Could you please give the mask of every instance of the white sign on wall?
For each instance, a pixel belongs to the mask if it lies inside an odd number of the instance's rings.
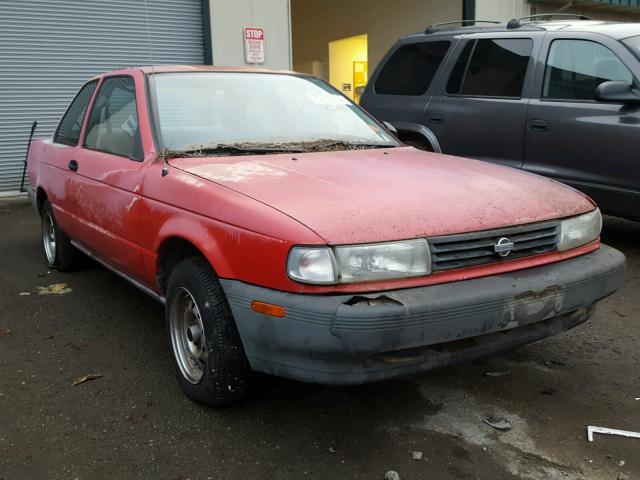
[[[245,52],[245,59],[246,63],[251,64],[264,63],[265,59],[265,37],[263,28],[251,27],[245,27],[244,30]]]

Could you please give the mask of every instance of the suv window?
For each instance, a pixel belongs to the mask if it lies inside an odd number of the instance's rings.
[[[55,133],[53,138],[53,142],[67,145],[74,146],[78,143],[82,125],[89,102],[97,84],[97,79],[84,85],[80,90],[72,102],[63,116]]]
[[[594,100],[594,93],[597,86],[601,83],[607,81],[621,81],[631,84],[633,80],[633,76],[623,63],[610,49],[603,45],[592,41],[563,39],[553,41],[550,48],[546,64],[543,86],[542,98],[561,100]]]
[[[126,76],[107,77],[103,82],[99,90],[92,108],[88,123],[84,146],[87,148],[114,154],[137,160],[142,160],[142,152],[137,113],[134,82],[132,77]]]
[[[450,45],[450,41],[432,41],[432,42],[408,44],[400,47],[389,59],[384,66],[375,83],[375,90],[378,94],[401,95],[411,95],[416,96],[423,95],[429,87]]]
[[[475,44],[475,41],[471,41],[467,43],[459,57],[449,78],[447,85],[447,93],[454,94],[459,94],[466,70],[469,58]]]
[[[447,93],[474,96],[481,96],[519,98],[522,96],[522,90],[533,45],[533,41],[529,39],[480,39],[468,44],[461,54],[453,70],[447,86]]]

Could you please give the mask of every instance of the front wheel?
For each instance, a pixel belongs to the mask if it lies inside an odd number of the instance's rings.
[[[178,264],[170,276],[167,289],[166,322],[172,351],[180,385],[184,391],[191,399],[210,406],[218,407],[238,402],[246,396],[249,390],[252,374],[231,312],[221,287],[212,268],[204,258],[194,257],[185,260]]]

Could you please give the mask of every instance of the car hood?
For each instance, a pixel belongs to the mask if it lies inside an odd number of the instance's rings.
[[[330,244],[344,244],[374,242],[476,231],[541,221],[583,213],[595,208],[586,196],[553,180],[514,169],[479,161],[421,151],[410,147],[310,153],[222,157],[180,158],[169,160],[172,166],[234,190],[272,207],[302,223]]]

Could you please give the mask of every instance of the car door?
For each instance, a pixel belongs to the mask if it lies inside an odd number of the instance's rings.
[[[475,158],[520,168],[523,160],[522,146],[529,89],[533,74],[533,61],[540,39],[536,32],[510,32],[508,36],[492,33],[469,35],[458,45],[434,96],[425,112],[425,125],[434,132],[444,153]]]
[[[536,90],[528,108],[524,169],[556,178],[588,193],[608,212],[624,214],[629,197],[624,192],[640,192],[640,165],[637,154],[640,143],[640,106],[600,102],[594,99],[595,88],[604,81],[621,81],[638,84],[631,71],[638,70],[637,60],[622,44],[610,38],[594,34],[582,34],[578,37],[575,33],[548,33],[543,45],[536,73]]]
[[[69,169],[70,162],[77,156],[80,149],[78,145],[87,110],[99,80],[92,80],[84,85],[79,91],[65,112],[46,150],[46,155],[39,159],[42,163],[44,171],[41,180],[46,183],[42,185],[54,210],[55,217],[62,230],[68,235],[73,237],[78,228],[77,220],[77,213],[73,199],[73,190],[70,182],[72,173]]]
[[[138,279],[143,271],[140,228],[141,194],[142,181],[146,165],[143,161],[143,150],[139,126],[139,113],[143,108],[142,103],[137,100],[134,77],[127,75],[104,77],[95,96],[84,132],[82,147],[75,159],[72,179],[75,208],[79,217],[82,231],[75,239],[82,247],[117,269]]]

